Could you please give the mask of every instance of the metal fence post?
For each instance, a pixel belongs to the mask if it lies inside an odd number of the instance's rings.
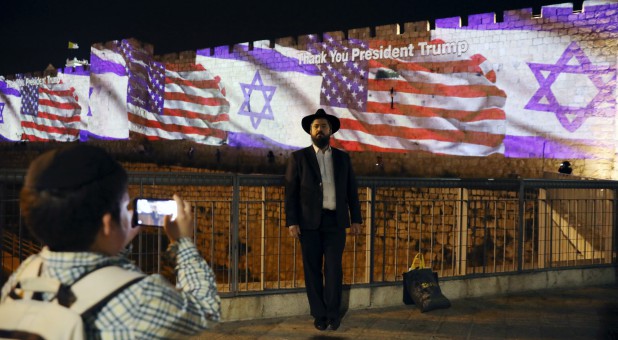
[[[613,237],[613,243],[611,248],[613,253],[611,261],[614,265],[618,263],[618,190],[614,189],[613,192]]]
[[[0,284],[3,284],[5,282],[3,266],[4,264],[4,236],[5,238],[4,231],[5,230],[4,226],[7,225],[6,216],[6,203],[7,199],[5,191],[5,183],[0,182],[0,227],[0,244]]]
[[[265,186],[261,186],[261,221],[260,244],[260,290],[265,290],[266,272],[266,238],[267,230],[266,221],[267,217],[266,206],[267,195]]]
[[[369,251],[370,262],[369,263],[369,270],[368,283],[374,283],[375,249],[375,241],[374,243],[375,235],[375,198],[376,200],[375,186],[373,185],[369,187],[370,193],[370,219],[369,224],[370,228]]]
[[[525,222],[524,218],[525,208],[525,190],[524,181],[520,179],[519,184],[519,198],[518,202],[519,207],[518,216],[518,220],[517,253],[517,271],[521,272],[523,268],[523,254],[525,249],[524,244],[524,232]]]
[[[469,207],[468,203],[469,201],[469,192],[467,188],[460,188],[459,193],[459,214],[457,223],[458,253],[455,273],[458,275],[465,275],[467,270],[468,256],[467,252],[468,250],[468,245]]]
[[[143,268],[143,251],[142,247],[143,241],[143,233],[140,232],[137,237],[139,241],[138,242],[138,248],[137,265],[141,268]],[[139,196],[142,196],[144,193],[143,182],[140,178],[139,183]],[[137,207],[133,207],[133,209],[137,209]]]
[[[237,174],[233,176],[233,184],[232,207],[232,220],[230,240],[231,248],[230,246],[232,264],[231,262],[231,293],[237,293],[238,291],[239,251],[239,231],[240,197],[240,179]]]
[[[538,208],[535,217],[537,222],[536,225],[538,237],[538,242],[537,263],[536,268],[545,268],[550,262],[549,253],[551,248],[549,243],[551,239],[550,230],[551,232],[551,224],[548,220],[548,216],[550,209],[548,205],[548,197],[546,189],[538,189],[539,193],[537,199]]]

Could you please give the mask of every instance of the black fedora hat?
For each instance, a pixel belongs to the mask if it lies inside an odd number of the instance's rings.
[[[340,126],[340,122],[338,118],[332,115],[327,114],[324,110],[320,108],[314,114],[304,117],[301,122],[303,128],[306,132],[310,134],[312,122],[316,119],[326,119],[330,123],[331,129],[331,133],[333,134],[339,130]]]

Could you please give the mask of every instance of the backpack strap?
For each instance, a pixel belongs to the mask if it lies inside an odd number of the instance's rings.
[[[32,299],[34,292],[54,292],[58,290],[59,286],[59,282],[53,282],[49,280],[38,280],[42,267],[43,260],[39,255],[33,257],[29,264],[26,266],[16,278],[15,284],[10,291],[9,296],[14,299]]]
[[[20,273],[19,278],[23,278],[38,277],[40,274],[43,262],[42,257],[38,255],[36,255],[31,261],[29,265]]]
[[[131,271],[117,266],[107,266],[89,273],[71,286],[71,290],[77,299],[69,308],[82,315],[106,301],[120,291],[137,281],[145,277],[145,273]]]
[[[13,299],[31,299],[35,293],[49,293],[56,294],[56,297],[61,305],[70,306],[69,308],[82,315],[106,301],[116,293],[127,287],[133,283],[145,277],[144,273],[132,271],[113,265],[100,268],[86,274],[79,279],[70,286],[62,285],[57,279],[39,276],[41,267],[43,262],[41,257],[36,257],[31,262],[20,274],[17,281],[17,285],[12,289],[10,294]]]

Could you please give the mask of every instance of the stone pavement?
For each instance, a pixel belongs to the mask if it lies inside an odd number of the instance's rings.
[[[618,285],[585,288],[557,289],[520,293],[504,296],[462,299],[453,300],[451,308],[421,313],[413,306],[402,306],[375,309],[351,310],[344,315],[341,326],[337,331],[319,331],[313,328],[313,319],[309,316],[301,316],[245,321],[223,322],[193,339],[331,339],[335,340],[352,339],[376,339],[380,340],[401,339],[618,339]]]

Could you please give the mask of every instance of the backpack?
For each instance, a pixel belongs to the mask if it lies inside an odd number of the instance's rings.
[[[16,284],[0,306],[0,339],[86,339],[82,316],[107,301],[117,293],[146,275],[142,273],[129,271],[117,266],[102,267],[87,274],[70,286],[63,285],[56,279],[38,276],[43,260],[38,256],[24,270],[19,276]],[[42,301],[41,296],[43,292],[56,294],[51,301]]]

